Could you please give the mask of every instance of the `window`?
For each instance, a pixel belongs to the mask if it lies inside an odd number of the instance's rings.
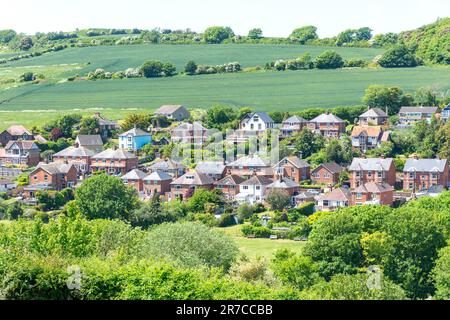
[[[412,172],[409,173],[409,178],[412,179],[414,178],[414,173]]]
[[[260,190],[262,188],[260,186],[256,186],[256,190]]]
[[[356,199],[362,199],[362,193],[356,193]]]
[[[44,180],[47,181],[48,179],[48,175],[44,175]]]
[[[355,172],[356,176],[356,177],[360,177],[360,172],[358,171]]]
[[[243,186],[243,190],[248,190],[248,186]]]
[[[438,177],[437,173],[433,172],[435,173],[432,173],[432,179],[437,179]]]
[[[372,175],[372,171],[368,171],[367,175],[369,176],[367,177],[371,177]]]
[[[414,189],[414,184],[413,183],[409,183],[409,188],[410,190]]]
[[[378,178],[382,178],[382,171],[378,171]]]
[[[328,200],[324,200],[323,202],[323,206],[326,207],[330,206],[329,205],[329,201]]]

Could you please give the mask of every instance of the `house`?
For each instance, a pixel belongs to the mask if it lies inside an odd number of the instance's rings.
[[[138,166],[138,158],[134,155],[122,149],[118,149],[112,148],[95,155],[91,159],[91,169],[93,172],[98,171],[103,171],[110,175],[123,175],[130,171]]]
[[[156,146],[163,146],[168,145],[170,144],[170,140],[168,138],[164,137],[163,137],[158,140],[154,140],[153,138],[152,143],[152,144]]]
[[[221,179],[225,176],[226,170],[226,166],[223,162],[219,161],[203,161],[205,162],[200,162],[196,165],[195,170],[200,173],[207,175],[215,181],[217,181]]]
[[[340,175],[344,168],[334,162],[330,162],[332,163],[327,163],[321,164],[313,170],[311,172],[311,179],[314,184],[327,185],[334,185],[338,183]]]
[[[248,178],[252,177],[254,175],[262,176],[273,177],[274,171],[270,164],[257,155],[247,155],[249,156],[244,156],[232,162],[227,165],[227,175],[237,175],[242,176]]]
[[[352,146],[356,149],[359,149],[363,153],[369,150],[371,150],[380,146],[383,139],[388,141],[389,137],[389,134],[385,135],[383,129],[379,126],[354,126],[351,135]]]
[[[33,133],[32,133],[23,126],[21,125],[12,125],[7,129],[0,133],[0,144],[4,146],[5,146],[11,141],[16,141],[20,140],[27,141],[31,141],[35,140]]]
[[[296,195],[293,197],[294,205],[296,206],[300,206],[306,203],[315,201],[315,196],[317,196],[313,193],[307,192],[300,192],[300,193]]]
[[[267,186],[267,194],[268,194],[272,191],[276,190],[280,190],[286,192],[290,197],[290,202],[293,207],[296,203],[294,197],[299,194],[299,190],[300,188],[298,183],[286,177],[279,177],[273,180],[273,182]]]
[[[102,138],[107,139],[105,138],[111,137],[113,132],[120,129],[120,127],[116,121],[112,121],[105,118],[99,113],[95,113],[94,118],[98,120],[100,132],[99,132],[102,137]]]
[[[290,117],[282,122],[282,125],[280,129],[281,133],[281,137],[286,138],[286,137],[290,137],[295,134],[300,132],[303,128],[307,127],[308,121],[307,121],[301,117],[296,115],[291,117]]]
[[[394,187],[396,180],[396,172],[394,163],[392,158],[354,158],[351,164],[348,169],[350,178],[350,185],[352,189],[356,188],[361,185],[369,182],[373,182],[379,184],[386,183]]]
[[[167,159],[158,161],[149,167],[150,172],[160,171],[168,174],[175,178],[177,178],[181,176],[185,173],[186,168],[184,165],[169,158]]]
[[[345,132],[346,126],[345,121],[334,115],[330,113],[324,113],[311,120],[307,125],[310,130],[325,137],[333,138],[337,138]]]
[[[34,198],[37,191],[44,190],[54,190],[59,191],[63,189],[73,187],[77,182],[77,170],[73,164],[61,163],[39,163],[35,169],[29,174],[29,186],[24,187],[24,194],[25,198]]]
[[[379,108],[371,108],[359,116],[359,125],[364,126],[374,125],[379,126],[384,125],[386,124],[388,119],[388,113]]]
[[[138,169],[133,169],[124,175],[120,178],[124,184],[128,186],[133,188],[139,193],[143,191],[143,180],[147,175],[146,173]]]
[[[0,164],[7,165],[12,165],[31,166],[35,166],[39,163],[40,159],[40,150],[34,141],[11,140],[7,144],[4,149],[0,149]]]
[[[447,106],[442,109],[441,114],[441,119],[445,122],[447,122],[450,117],[450,104],[447,105]]]
[[[53,162],[60,163],[66,163],[73,164],[77,168],[78,176],[81,177],[91,172],[90,168],[91,158],[97,153],[92,150],[88,148],[84,147],[79,147],[71,146],[53,155]]]
[[[275,124],[273,120],[267,113],[263,112],[257,112],[248,114],[241,120],[240,125],[240,130],[246,133],[255,133],[257,134],[262,133],[269,129],[273,129]]]
[[[352,198],[351,199],[351,205],[383,205],[392,206],[394,199],[394,188],[388,184],[385,183],[379,184],[373,182],[369,182],[359,186],[351,191]]]
[[[293,180],[297,183],[310,179],[310,165],[306,161],[302,160],[296,156],[290,156],[286,157],[276,164],[274,167],[275,172],[289,178]]]
[[[229,175],[224,178],[214,183],[215,188],[222,191],[226,198],[230,200],[234,199],[235,197],[239,192],[239,185],[246,180],[242,177],[237,175]]]
[[[264,203],[266,198],[267,188],[273,181],[272,179],[265,176],[258,176],[256,175],[251,178],[243,182],[239,186],[239,193],[235,196],[235,200],[239,203],[247,203],[252,205],[258,203]]]
[[[95,153],[99,153],[99,152],[103,151],[103,143],[102,139],[100,135],[78,135],[75,141],[75,146],[78,147],[83,147],[91,150]]]
[[[141,129],[134,127],[134,128],[126,132],[119,135],[119,148],[130,151],[136,151],[140,150],[143,146],[152,142],[152,138],[151,134]]]
[[[420,191],[429,189],[436,186],[441,186],[445,188],[450,187],[449,178],[449,167],[447,159],[408,159],[405,164],[403,171],[403,189],[405,190]]]
[[[399,112],[399,123],[402,125],[408,126],[412,125],[417,122],[424,120],[430,123],[434,115],[437,111],[439,107],[426,107],[421,106],[417,107],[402,107]]]
[[[194,194],[195,190],[201,188],[209,190],[213,189],[214,185],[213,179],[203,174],[199,173],[195,171],[190,171],[185,174],[171,183],[171,199],[185,200],[189,198]]]
[[[347,188],[341,188],[337,188],[325,194],[318,197],[317,204],[317,211],[333,211],[339,208],[347,207],[350,205],[352,196],[350,192]]]
[[[13,190],[17,187],[17,183],[11,179],[0,178],[0,192],[7,192],[11,190]]]
[[[180,105],[164,105],[154,112],[154,115],[158,115],[168,117],[166,118],[174,120],[178,121],[182,121],[190,118],[190,113],[184,106]]]
[[[144,185],[144,193],[146,197],[150,198],[156,193],[160,195],[164,195],[171,191],[171,183],[173,179],[171,175],[165,172],[159,171],[154,171],[143,179]]]
[[[199,122],[192,123],[183,123],[176,127],[171,130],[171,141],[175,143],[185,143],[198,144],[202,144],[208,140],[212,135],[212,131],[206,128]]]

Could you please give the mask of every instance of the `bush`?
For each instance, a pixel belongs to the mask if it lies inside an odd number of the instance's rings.
[[[327,50],[315,58],[314,63],[315,67],[319,69],[334,69],[341,68],[344,66],[344,62],[342,58],[339,54],[334,51],[330,50]]]
[[[414,67],[420,64],[420,62],[416,57],[414,52],[403,45],[398,45],[386,51],[378,62],[382,67],[387,68],[395,68]]]

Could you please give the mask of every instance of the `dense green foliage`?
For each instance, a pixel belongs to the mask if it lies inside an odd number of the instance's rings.
[[[421,62],[415,55],[414,51],[410,49],[403,45],[398,45],[391,48],[386,51],[378,62],[382,67],[389,68],[396,68],[415,67],[421,63]]]

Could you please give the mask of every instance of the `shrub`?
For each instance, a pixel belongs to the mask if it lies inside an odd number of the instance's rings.
[[[344,66],[344,62],[342,58],[339,54],[334,51],[330,50],[327,50],[315,58],[314,63],[315,67],[319,69],[332,69],[341,68]]]

